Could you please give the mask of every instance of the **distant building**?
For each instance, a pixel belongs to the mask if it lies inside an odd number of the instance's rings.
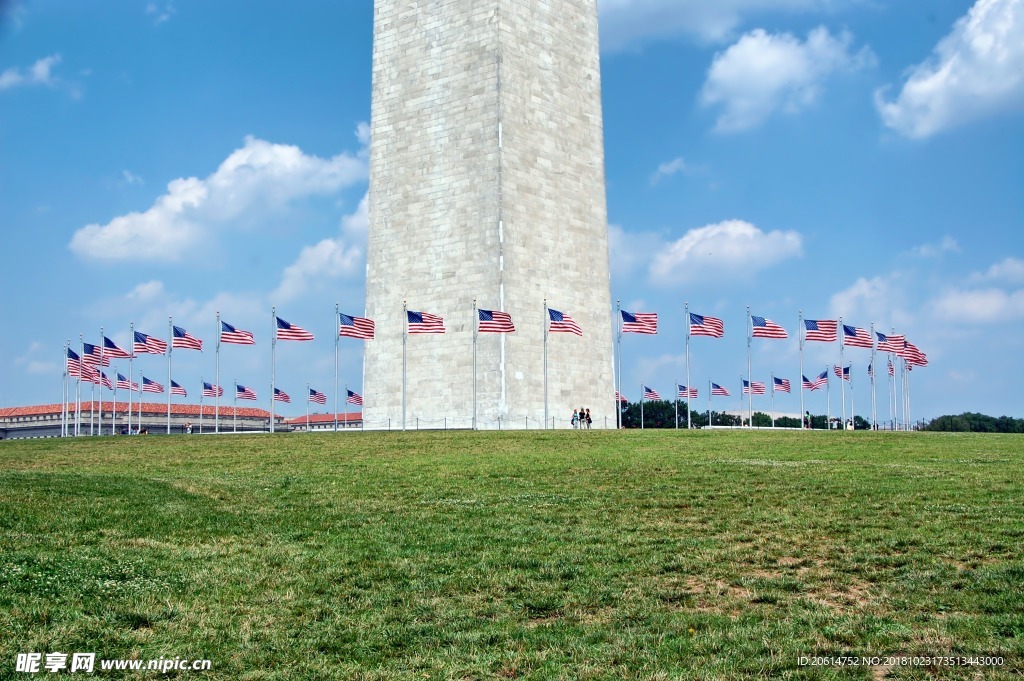
[[[335,426],[335,414],[310,414],[308,418],[309,432],[318,432],[333,431]],[[362,413],[340,413],[336,415],[338,430],[349,429],[361,429],[363,426]],[[284,421],[285,426],[295,431],[305,432],[307,427],[307,417],[303,416]]]
[[[60,437],[62,428],[62,404],[52,404],[0,409],[0,440],[33,438]],[[81,403],[80,435],[96,435],[127,434],[129,421],[126,403],[117,403],[115,414],[113,402],[102,402],[102,415],[97,401]],[[215,432],[215,407],[210,405],[171,404],[171,434],[183,434],[191,424],[193,434]],[[236,408],[222,405],[219,410],[220,432],[261,432],[269,430],[270,412],[255,408]],[[141,403],[141,428],[151,434],[165,434],[167,430],[167,403]],[[139,416],[140,404],[133,404],[130,420],[132,433],[138,432],[140,425]],[[68,422],[69,434],[73,435],[75,428],[75,403],[69,404]],[[275,429],[285,422],[284,417],[275,415]]]

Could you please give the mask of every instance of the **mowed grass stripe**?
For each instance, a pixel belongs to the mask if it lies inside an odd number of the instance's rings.
[[[799,667],[799,654],[999,654],[1008,660],[1004,668],[979,670],[986,679],[1018,675],[1024,641],[1024,518],[1020,437],[995,435],[592,431],[585,433],[371,433],[115,438],[0,443],[0,632],[0,676],[12,670],[17,651],[95,651],[102,657],[200,657],[214,660],[204,678],[735,678],[739,677],[868,678],[872,670]],[[964,678],[963,668],[905,669],[888,670],[891,678]]]

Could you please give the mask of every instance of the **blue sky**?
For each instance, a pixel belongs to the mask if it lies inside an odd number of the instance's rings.
[[[791,341],[754,340],[753,379],[798,378],[797,315],[899,331],[929,354],[930,366],[912,374],[913,417],[973,411],[1024,416],[1018,387],[1024,344],[1024,1],[748,0],[603,0],[601,18],[607,186],[614,296],[627,310],[659,312],[663,324],[657,337],[627,336],[623,342],[623,392],[635,400],[642,382],[671,395],[674,376],[683,381],[684,300],[694,312],[723,318],[725,339],[693,339],[691,367],[703,407],[708,379],[736,388],[746,371],[745,307],[786,327]],[[111,3],[102,9],[69,0],[0,4],[0,216],[5,252],[0,340],[0,407],[60,401],[61,350],[67,338],[96,342],[100,330],[127,346],[129,321],[143,332],[164,336],[168,317],[208,343],[206,353],[177,351],[173,376],[197,399],[200,378],[213,379],[214,315],[257,334],[256,348],[225,347],[220,381],[255,385],[265,405],[269,384],[271,305],[284,318],[316,333],[316,342],[279,344],[277,381],[296,401],[283,412],[301,415],[306,382],[333,397],[334,303],[357,315],[364,305],[365,207],[373,4],[367,0],[337,3],[201,2]],[[342,340],[341,380],[360,390],[362,346]],[[851,349],[858,414],[868,413],[867,351]],[[838,361],[838,345],[810,344],[805,354],[808,376]],[[147,356],[138,363],[150,378],[166,379],[165,361]],[[797,394],[776,400],[779,410],[798,411]],[[823,413],[823,397],[814,395],[807,408]],[[880,390],[879,415],[888,413]]]

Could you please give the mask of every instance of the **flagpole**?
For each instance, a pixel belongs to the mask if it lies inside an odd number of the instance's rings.
[[[887,353],[887,366],[886,370],[888,382],[887,387],[887,400],[889,429],[895,430],[894,407],[894,368],[891,373],[889,369],[892,365],[892,357],[891,353]]]
[[[76,390],[76,412],[75,435],[76,437],[81,435],[81,377],[84,371],[84,363],[83,359],[84,353],[84,339],[82,333],[80,335],[79,375]]]
[[[89,436],[95,436],[95,411],[96,399],[95,394],[96,390],[96,386],[95,382],[90,381],[90,429]]]
[[[205,389],[205,382],[202,376],[200,381],[201,385],[199,405],[200,406],[199,419],[199,433],[202,434],[203,430],[203,400]],[[213,393],[216,394],[216,388]]]
[[[131,322],[129,339],[130,347],[129,359],[128,380],[129,389],[128,412],[127,426],[129,436],[131,433],[132,399],[133,361],[135,356],[134,345],[134,322]],[[141,394],[140,399],[141,402]]]
[[[407,348],[408,326],[408,310],[407,301],[403,299],[403,328],[402,347],[403,351],[402,374],[402,430],[405,431],[407,422]]]
[[[543,335],[543,369],[544,391],[544,420],[546,430],[549,418],[548,368],[548,342],[549,324],[548,319],[550,315],[547,304],[546,297],[543,301],[544,312],[543,313],[544,319],[543,324],[544,328]]]
[[[173,331],[172,317],[169,316],[169,332],[167,352],[168,365],[167,394],[167,423],[166,432],[169,436],[171,432],[171,397],[172,393],[171,389],[172,381],[171,375],[172,369]]]
[[[708,426],[710,429],[711,423],[711,399],[712,383],[709,377],[708,398]]]
[[[871,373],[870,377],[871,385],[871,427],[872,431],[877,430],[877,411],[876,388],[875,377],[877,373],[877,363],[876,338],[874,328],[874,324],[872,321],[871,326],[870,336],[872,344],[871,361]]]
[[[272,306],[272,370],[270,396],[270,433],[275,433],[274,422],[274,402],[275,392],[276,370],[276,351],[277,329],[276,307]]]
[[[751,365],[752,329],[752,323],[749,306],[747,306],[747,330],[748,334],[747,345],[748,345],[747,352],[748,367],[747,377],[749,390],[748,391],[748,417],[749,421],[748,425],[751,429],[753,427],[752,418],[752,370]]]
[[[217,340],[216,344],[215,379],[215,433],[219,433],[219,413],[220,373],[220,361],[221,339],[223,329],[221,321],[219,310],[216,313]]]
[[[306,432],[309,433],[310,431],[310,416],[309,412],[310,394],[310,385],[311,384],[307,383],[307,389],[306,412],[306,425],[307,429]]]
[[[345,423],[346,421],[346,427],[348,427],[350,420],[349,413],[350,409],[349,405],[350,403],[348,399],[348,387],[346,383],[345,387],[346,401],[345,403],[346,413]],[[365,417],[362,421],[365,422]]]
[[[644,428],[644,387],[641,383],[640,390],[641,398],[640,402],[641,410],[641,430],[645,429]]]
[[[845,412],[846,404],[845,395],[846,391],[845,384],[845,364],[844,355],[845,341],[844,343],[845,332],[843,322],[843,318],[839,316],[837,331],[840,344],[840,384],[842,395],[842,413],[840,421],[842,429],[845,429],[846,411]]]
[[[775,429],[775,411],[774,407],[775,387],[774,374],[772,371],[771,376],[771,427]]]
[[[116,436],[117,408],[117,373],[115,369],[112,373],[114,374],[112,384],[113,382],[113,394],[111,428],[111,434]]]
[[[617,325],[617,352],[618,358],[616,364],[616,387],[620,398],[622,397],[621,388],[621,346],[622,332],[621,301],[617,299],[616,327]],[[617,401],[616,405],[617,419],[617,429],[621,430],[622,426],[622,414],[621,401]]]
[[[99,404],[98,425],[97,429],[98,435],[102,436],[102,417],[103,413],[102,380],[102,372],[104,364],[105,355],[104,330],[102,326],[100,327],[99,360],[100,383],[99,398]]]
[[[850,419],[852,428],[855,430],[855,397],[852,382],[853,375],[852,362],[849,368],[849,377],[851,400],[851,413]],[[844,375],[845,373],[845,367],[844,369]]]
[[[906,386],[907,403],[906,418],[908,431],[912,431],[911,406],[911,398],[909,378],[911,374],[910,365],[907,365],[907,371],[905,380]]]
[[[679,419],[678,420],[679,397],[679,387],[678,380],[674,378],[675,388],[675,425],[675,429],[678,430],[678,425]]]
[[[65,344],[62,360],[63,366],[62,389],[61,435],[61,437],[67,437],[69,391],[70,379],[68,368],[68,352],[70,345],[70,338]]]
[[[830,378],[829,373],[826,366],[826,394],[827,398],[826,407],[826,430],[831,430],[830,402]]]
[[[798,314],[798,335],[799,345],[800,385],[800,413],[801,427],[804,428],[804,419],[806,412],[804,398],[805,398],[803,381],[804,377],[804,369],[803,354],[805,341],[806,329],[802,315],[802,309]]]
[[[339,373],[339,361],[340,317],[339,304],[336,302],[334,319],[333,324],[335,329],[334,336],[334,412],[333,418],[334,424],[334,432],[338,433],[338,425]]]
[[[474,319],[473,338],[473,366],[472,381],[473,385],[472,406],[472,429],[477,430],[477,342],[479,313],[478,311],[476,299],[473,299],[473,315]]]
[[[237,379],[233,379],[234,390],[233,405],[233,432],[237,434],[237,400],[238,388]]]
[[[140,381],[139,388],[140,395],[138,403],[137,422],[137,430],[141,435],[141,425],[142,403],[142,375],[140,369]],[[134,343],[133,346],[134,349]]]
[[[688,308],[688,301],[684,303],[684,312],[686,320],[687,328],[685,344],[686,380],[686,385],[687,391],[691,389],[690,362],[690,348],[691,326],[691,320]],[[687,395],[687,429],[691,429],[691,421],[690,396],[688,391]]]

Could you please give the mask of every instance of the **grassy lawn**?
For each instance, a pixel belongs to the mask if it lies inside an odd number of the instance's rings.
[[[213,679],[451,679],[1020,678],[1024,668],[1024,438],[1008,435],[654,431],[643,432],[298,434],[267,436],[91,438],[72,441],[0,442],[0,678],[36,678],[14,672],[17,652],[96,652],[98,658],[209,658],[211,671],[149,676]],[[799,656],[866,655],[996,655],[1006,658],[1003,667],[824,668],[798,665]],[[96,672],[99,678],[143,678],[144,672]]]

